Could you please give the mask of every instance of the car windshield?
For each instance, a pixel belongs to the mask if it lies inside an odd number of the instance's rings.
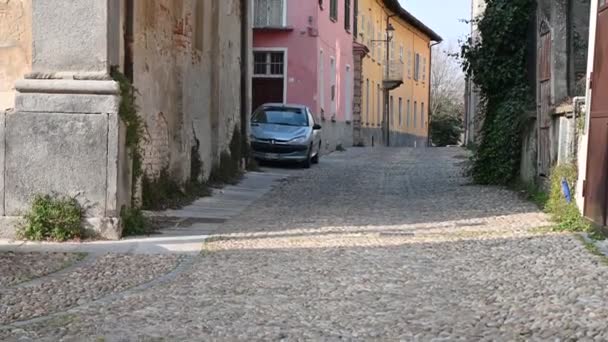
[[[261,124],[271,124],[291,126],[308,126],[308,120],[307,116],[303,110],[299,108],[271,107],[266,107],[255,113],[252,118],[252,123]]]

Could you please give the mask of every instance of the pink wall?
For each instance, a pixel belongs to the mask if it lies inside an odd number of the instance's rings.
[[[336,117],[338,121],[346,121],[346,99],[345,86],[347,85],[346,76],[346,67],[348,64],[351,68],[350,79],[350,87],[353,88],[352,74],[353,76],[353,36],[351,33],[353,30],[353,10],[354,0],[351,0],[350,20],[351,26],[350,32],[347,32],[344,25],[345,18],[344,14],[345,8],[345,0],[338,0],[338,17],[336,22],[330,19],[330,1],[324,1],[324,6],[323,10],[316,6],[319,36],[317,40],[317,51],[323,50],[324,61],[325,79],[324,85],[325,91],[325,114],[328,119],[331,117],[331,97],[330,84],[332,76],[330,72],[330,57],[334,57],[336,61],[336,68],[337,72],[336,81],[337,108]],[[352,97],[353,91],[351,88],[350,95]],[[318,112],[321,109],[316,107]]]
[[[351,79],[353,66],[352,47],[353,36],[344,29],[344,0],[338,0],[338,18],[336,22],[330,20],[329,13],[329,0],[324,1],[323,11],[319,8],[318,1],[304,0],[287,0],[287,26],[294,29],[290,31],[272,31],[254,30],[254,40],[253,45],[255,49],[270,48],[286,48],[288,57],[287,70],[287,102],[307,105],[320,117],[320,102],[318,98],[319,77],[319,53],[322,48],[324,59],[324,76],[325,115],[327,119],[331,119],[330,62],[330,57],[335,57],[337,74],[336,79],[337,110],[336,119],[340,121],[345,121],[345,85],[346,65],[351,65]],[[353,11],[351,7],[351,27],[353,22]],[[350,89],[350,96],[354,92]]]

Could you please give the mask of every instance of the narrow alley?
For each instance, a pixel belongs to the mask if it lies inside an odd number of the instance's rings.
[[[13,263],[12,276],[3,269],[0,275],[0,341],[89,341],[268,340],[361,340],[444,341],[583,340],[608,341],[608,329],[605,324],[608,268],[599,257],[589,253],[575,235],[548,232],[549,218],[514,192],[503,188],[472,185],[461,171],[468,153],[462,148],[426,149],[352,148],[345,152],[332,154],[311,170],[287,170],[289,177],[239,215],[221,225],[221,233],[205,241],[198,256],[103,255],[83,257],[66,254],[47,254],[45,265],[56,264],[54,269],[40,270],[40,274],[19,274],[25,270]],[[35,273],[38,262],[27,260],[27,271]],[[18,283],[18,277],[39,278]]]

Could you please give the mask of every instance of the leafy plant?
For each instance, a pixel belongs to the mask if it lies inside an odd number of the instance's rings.
[[[430,123],[430,129],[431,139],[434,144],[441,147],[449,145],[455,145],[459,143],[462,132],[462,123],[459,118],[449,115],[436,115]]]
[[[527,80],[526,51],[529,24],[536,4],[533,0],[487,0],[483,17],[475,19],[480,35],[479,39],[474,41],[471,39],[462,46],[461,53],[463,70],[479,89],[481,97],[480,109],[483,120],[478,148],[472,158],[471,174],[475,182],[482,184],[510,184],[518,175],[521,156],[521,139],[525,113],[532,103]]]
[[[149,224],[141,209],[137,208],[126,208],[126,207],[121,210],[121,216],[123,227],[123,236],[131,236],[149,234],[150,232],[148,228]]]
[[[119,116],[126,126],[126,145],[129,150],[133,163],[133,194],[135,194],[135,186],[140,178],[143,174],[143,154],[141,145],[144,141],[144,121],[138,113],[138,108],[136,102],[136,95],[137,91],[128,78],[115,67],[111,71],[112,78],[119,84],[121,96],[119,111]]]
[[[24,216],[25,222],[24,226],[20,229],[19,234],[23,239],[38,241],[50,240],[55,241],[66,241],[72,239],[80,238],[82,234],[82,222],[83,211],[77,200],[73,198],[45,195],[37,195],[33,201],[31,210]]]
[[[563,164],[552,169],[550,181],[550,192],[546,207],[546,211],[551,214],[553,218],[558,224],[557,229],[561,231],[588,231],[592,228],[581,215],[579,209],[573,200],[569,204],[565,198],[562,189],[562,180],[565,179],[571,189],[574,189],[577,179],[577,167],[573,164]]]
[[[214,166],[209,177],[209,183],[214,185],[231,184],[236,184],[241,179],[243,172],[241,165],[243,158],[243,138],[237,126],[235,126],[233,132],[231,141],[229,147],[229,151],[225,151],[220,154],[220,162]]]

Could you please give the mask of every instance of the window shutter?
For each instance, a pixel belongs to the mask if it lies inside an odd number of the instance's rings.
[[[257,27],[263,27],[267,25],[268,20],[269,0],[253,0],[255,1],[254,6],[254,25]]]

